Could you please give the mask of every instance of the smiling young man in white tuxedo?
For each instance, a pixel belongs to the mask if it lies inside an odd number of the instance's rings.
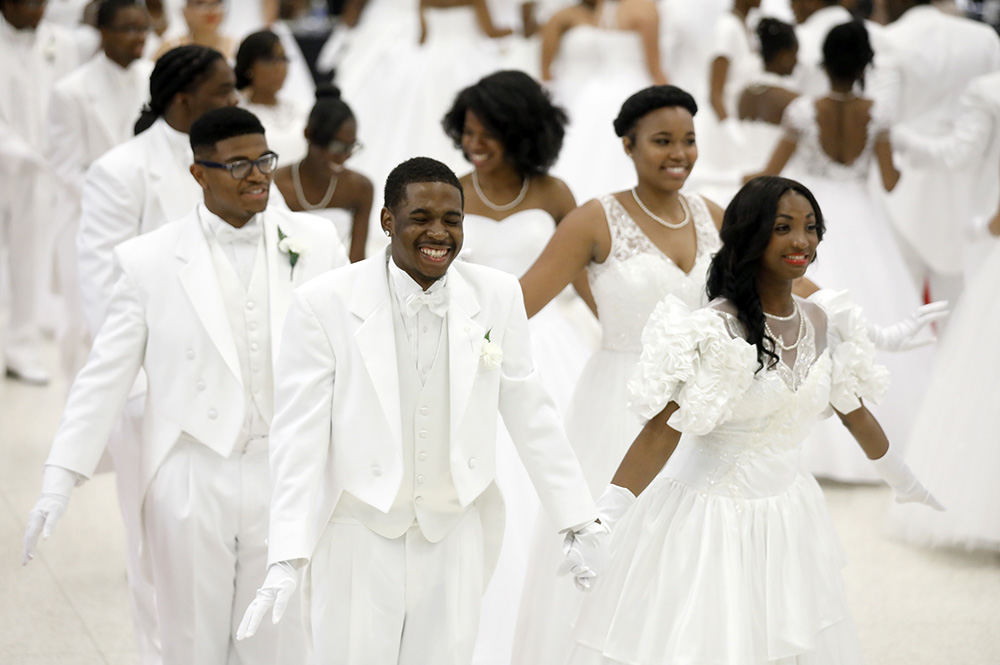
[[[305,639],[298,621],[272,628],[258,640],[237,645],[232,638],[242,608],[250,601],[265,566],[269,489],[267,448],[273,396],[272,348],[276,348],[294,286],[348,261],[334,229],[322,220],[266,206],[277,157],[268,148],[260,122],[248,111],[231,107],[205,113],[189,130],[195,161],[190,170],[203,192],[204,202],[183,218],[120,245],[114,252],[121,271],[107,316],[96,337],[90,357],[74,383],[44,471],[42,497],[30,515],[25,542],[26,561],[31,555],[40,532],[47,535],[65,508],[73,485],[92,475],[140,368],[145,370],[148,384],[139,454],[140,500],[145,551],[155,591],[164,665],[204,665],[297,663],[305,660]]]
[[[462,247],[463,193],[456,176],[442,163],[420,156],[398,165],[387,178],[381,222],[391,242],[388,251],[320,278],[296,291],[286,323],[276,375],[276,412],[271,441],[272,497],[267,578],[244,618],[237,637],[252,635],[267,614],[278,621],[298,582],[298,570],[309,561],[307,580],[314,661],[326,665],[467,665],[471,660],[483,589],[495,564],[503,529],[503,505],[494,481],[497,413],[501,415],[545,507],[580,556],[575,573],[583,582],[600,568],[594,557],[604,529],[595,522],[596,510],[553,403],[541,385],[531,359],[526,315],[518,281],[501,271],[454,260]]]

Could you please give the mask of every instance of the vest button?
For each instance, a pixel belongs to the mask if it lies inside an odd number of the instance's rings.
[[[414,498],[414,502],[417,504],[421,504],[423,501],[423,497],[418,495]]]
[[[424,482],[424,476],[419,474],[416,477],[416,483],[421,486]]]
[[[257,325],[256,321],[250,321],[248,325],[249,330],[254,331],[257,329]]]
[[[422,406],[419,411],[420,414],[426,416],[430,413],[430,410],[428,406]]]
[[[371,468],[372,475],[376,477],[380,477],[382,475],[382,471],[381,467],[377,464],[373,464]]]
[[[204,391],[206,387],[205,381],[199,380],[196,385],[198,391]]]
[[[212,408],[208,410],[207,414],[208,418],[213,420],[217,419],[218,415],[218,413],[216,409]]]
[[[425,430],[421,430],[418,434],[419,438],[422,439],[426,439],[429,433]]]
[[[250,350],[254,352],[258,351],[259,347],[259,345],[255,342],[254,342],[250,344]]]
[[[254,301],[247,301],[246,304],[246,309],[251,310],[255,309],[255,305]]]
[[[471,469],[475,469],[477,465],[478,461],[477,458],[473,457],[468,460],[468,467]]]
[[[189,359],[194,359],[195,357],[195,353],[193,349],[189,348],[188,348],[185,353],[186,357]]]
[[[426,451],[419,451],[417,455],[417,459],[420,461],[424,461],[426,460],[428,456]]]

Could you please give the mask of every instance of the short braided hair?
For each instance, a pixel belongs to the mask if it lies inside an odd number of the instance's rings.
[[[133,129],[136,135],[148,129],[156,119],[163,116],[173,99],[178,93],[187,91],[199,83],[215,62],[224,59],[223,55],[214,49],[198,45],[185,45],[171,49],[157,60],[150,77],[150,101],[143,109]]]

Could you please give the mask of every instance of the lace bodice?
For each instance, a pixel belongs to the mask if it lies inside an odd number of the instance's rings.
[[[493,267],[519,277],[527,271],[544,249],[555,230],[555,222],[549,213],[539,208],[516,211],[499,221],[480,215],[466,214],[464,220],[464,243],[461,255],[465,260]]]
[[[707,271],[713,254],[719,249],[721,243],[709,210],[701,196],[684,196],[690,208],[697,239],[697,256],[691,271],[686,273],[652,243],[613,195],[607,194],[600,198],[611,234],[611,251],[603,264],[592,263],[587,267],[589,281],[597,306],[602,329],[602,347],[609,350],[635,352],[640,351],[640,336],[644,325],[657,303],[670,293],[688,306],[694,308],[704,304]]]
[[[889,127],[889,121],[882,113],[877,103],[872,105],[865,146],[857,158],[849,164],[843,164],[835,161],[829,157],[820,144],[819,129],[816,119],[816,98],[800,97],[791,102],[785,110],[782,120],[783,127],[798,137],[796,150],[789,165],[789,171],[834,179],[863,181],[867,179],[874,156],[874,149],[877,135]]]

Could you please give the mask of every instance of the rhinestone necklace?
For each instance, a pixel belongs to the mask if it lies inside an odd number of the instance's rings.
[[[690,214],[686,203],[684,197],[679,197],[684,216],[680,222],[671,222],[662,218],[655,214],[648,208],[644,204],[638,196],[634,186],[630,191],[634,200],[641,210],[654,220],[665,227],[676,230],[682,228],[688,224],[690,220]]]
[[[487,198],[480,186],[476,170],[472,171],[472,180],[475,191],[477,195],[486,206],[495,211],[501,212],[509,210],[520,204],[524,199],[527,193],[529,186],[529,179],[524,177],[521,189],[515,198],[511,201],[505,204],[496,204]]]
[[[802,315],[797,302],[793,301],[794,310],[792,315],[784,320],[789,320],[797,314],[799,315],[799,326],[795,341],[791,344],[787,345],[783,342],[782,338],[773,332],[767,322],[766,317],[764,324],[765,331],[783,351],[790,351],[796,349],[804,337],[805,331],[805,321]]]
[[[299,203],[303,210],[314,210],[326,208],[332,198],[338,183],[338,177],[335,173],[331,178],[326,191],[319,202],[315,204],[310,203],[306,198],[302,185],[299,170],[299,162],[292,165],[292,176],[293,186]]]

